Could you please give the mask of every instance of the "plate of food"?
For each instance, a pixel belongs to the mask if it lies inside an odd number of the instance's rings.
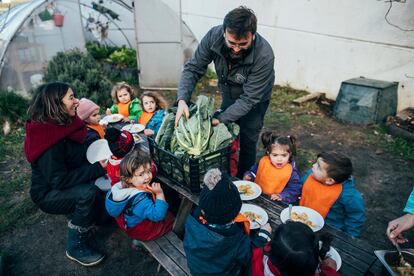
[[[120,130],[124,130],[128,131],[133,134],[134,133],[138,133],[144,130],[145,128],[145,126],[141,124],[129,124],[125,126]]]
[[[340,256],[337,250],[331,246],[329,251],[326,254],[326,258],[329,258],[333,259],[336,263],[336,271],[340,271],[339,270],[342,264],[342,261]]]
[[[112,153],[109,147],[107,140],[103,139],[101,139],[94,141],[88,148],[86,154],[87,160],[92,164],[98,161],[104,160],[108,160],[112,154]]]
[[[241,199],[244,200],[251,200],[256,198],[260,196],[262,192],[261,187],[257,184],[253,182],[245,180],[238,180],[240,181],[235,181],[233,182],[237,187],[239,191]]]
[[[112,115],[108,115],[104,117],[101,121],[103,121],[109,123],[115,123],[121,121],[123,119],[123,115],[119,114],[110,114]]]
[[[250,222],[250,229],[255,229],[267,223],[268,219],[268,215],[264,209],[256,205],[250,204],[242,204],[241,210],[240,212],[248,218]]]
[[[316,211],[310,208],[302,206],[292,206],[291,220],[301,222],[307,225],[315,232],[316,232],[323,228],[324,224],[324,220],[322,216]],[[281,220],[284,224],[289,218],[289,208],[286,208],[281,212],[280,217]]]

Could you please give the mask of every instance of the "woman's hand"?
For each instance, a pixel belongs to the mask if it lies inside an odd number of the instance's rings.
[[[149,129],[145,129],[144,132],[145,135],[150,136],[154,134],[155,132],[153,130]]]
[[[413,227],[414,225],[414,214],[407,214],[405,215],[400,217],[389,222],[387,228],[386,233],[389,239],[394,245],[397,243],[404,243],[408,241],[408,240],[401,235],[401,233]]]
[[[111,109],[109,108],[107,108],[106,111],[106,115],[111,115],[112,113]]]
[[[179,126],[178,125],[178,123],[183,114],[184,114],[187,119],[189,118],[189,109],[187,103],[183,100],[179,100],[175,119],[175,127]]]
[[[271,197],[272,201],[273,200],[281,201],[282,199],[282,198],[280,194],[272,194]]]

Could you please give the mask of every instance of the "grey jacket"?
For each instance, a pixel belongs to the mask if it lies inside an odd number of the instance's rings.
[[[220,25],[211,29],[204,37],[201,41],[194,55],[185,65],[182,73],[178,91],[177,101],[182,100],[189,102],[193,90],[198,80],[205,74],[208,64],[214,61],[216,71],[218,78],[218,85],[222,95],[222,108],[224,111],[217,117],[221,122],[226,123],[236,121],[248,113],[256,104],[266,101],[270,99],[275,78],[274,65],[274,56],[273,51],[269,43],[256,32],[252,47],[252,49],[248,55],[229,70],[228,62],[225,57],[223,51],[225,44],[223,27]]]

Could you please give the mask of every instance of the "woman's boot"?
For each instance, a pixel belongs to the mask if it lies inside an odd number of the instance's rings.
[[[66,252],[66,256],[70,259],[76,261],[82,265],[87,266],[91,266],[95,265],[99,263],[104,259],[105,255],[95,250],[88,244],[91,228],[89,227],[82,227],[72,224],[70,220],[68,223],[68,238]]]

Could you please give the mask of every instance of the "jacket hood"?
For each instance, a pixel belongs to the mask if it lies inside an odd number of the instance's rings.
[[[128,199],[139,193],[144,192],[133,188],[122,188],[122,184],[123,183],[119,182],[115,184],[107,194],[106,200],[105,202],[105,206],[109,214],[113,217],[117,217],[121,214],[128,202]]]

